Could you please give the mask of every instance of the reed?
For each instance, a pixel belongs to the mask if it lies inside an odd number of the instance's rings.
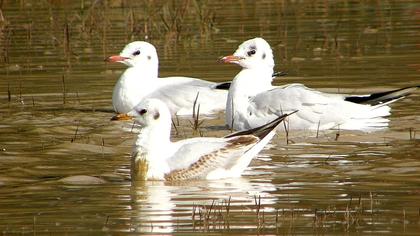
[[[208,232],[213,229],[214,230],[219,230],[228,231],[230,228],[230,216],[231,200],[231,196],[227,200],[223,200],[220,202],[213,200],[210,205],[202,205],[198,206],[194,204],[193,207],[192,214],[191,212],[193,230],[200,230],[204,232]]]
[[[192,0],[196,14],[197,15],[200,32],[200,36],[203,43],[209,36],[210,36],[212,31],[215,19],[215,14],[207,5],[207,1],[204,1]]]
[[[317,126],[316,134],[316,138],[320,137],[319,136],[320,122],[320,121],[319,119]]]
[[[69,24],[67,21],[64,25],[63,38],[63,46],[64,54],[67,60],[67,66],[70,67],[70,53],[71,55],[70,48],[70,35]]]
[[[159,14],[164,27],[166,30],[165,36],[166,42],[177,41],[181,38],[181,35],[184,29],[183,27],[187,12],[189,11],[189,1],[182,1],[180,4],[176,4],[169,2],[162,7],[162,12]]]
[[[4,1],[2,1],[4,0],[0,1],[0,23],[6,22],[5,21],[5,17],[4,19],[3,11],[2,10]]]
[[[333,140],[338,141],[338,139],[340,135],[340,127],[338,127],[338,129],[335,135],[335,139]]]
[[[106,20],[103,20],[105,21],[101,24],[102,28],[101,30],[102,32],[101,36],[102,42],[103,59],[104,58],[106,58],[107,54],[107,35],[108,23],[107,25]],[[108,15],[106,14],[107,6],[106,8],[107,4],[105,3],[104,2],[105,7],[104,5],[102,13],[102,18],[104,18]]]
[[[173,128],[174,126],[175,134],[178,135],[179,135],[178,129],[175,123],[173,117],[171,120]]]
[[[233,132],[234,130],[233,126],[234,124],[234,101],[232,98],[231,102],[232,106],[231,104],[231,112],[232,110],[231,115],[231,122],[230,127],[231,127],[230,131]]]
[[[79,126],[79,122],[77,122],[77,124],[75,132],[72,139],[71,138],[71,143],[73,143],[76,139],[78,134]]]
[[[24,102],[22,94],[22,81],[19,81],[19,101],[23,106],[24,104]]]
[[[66,103],[66,86],[65,75],[62,75],[62,100],[64,106]]]
[[[363,206],[362,195],[358,195],[357,197],[351,196],[344,206],[336,206],[332,205],[328,206],[324,209],[317,208],[311,209],[295,209],[291,206],[290,208],[276,209],[271,213],[265,212],[263,206],[261,196],[253,195],[253,204],[240,207],[249,211],[241,211],[240,215],[249,219],[253,214],[256,220],[248,220],[248,226],[254,226],[253,230],[249,231],[257,234],[261,234],[265,233],[270,234],[274,233],[279,234],[294,234],[297,226],[301,226],[305,227],[312,222],[312,229],[318,234],[322,234],[332,229],[336,232],[342,232],[347,234],[353,232],[359,232],[359,229],[372,224],[366,221],[372,219],[373,206],[373,193],[369,193],[368,199],[371,204],[371,210],[364,210]],[[231,196],[228,199],[220,201],[212,200],[211,204],[207,205],[194,205],[191,214],[192,227],[194,232],[198,231],[207,232],[218,230],[229,231],[233,228],[242,227],[242,222],[231,222],[239,215],[232,216],[230,212],[231,210]],[[407,210],[402,208],[401,223],[402,227],[407,227],[410,223]],[[417,213],[420,218],[420,208]],[[313,216],[308,218],[308,214]]]
[[[109,221],[110,216],[108,214],[104,223],[104,226],[107,226]]]
[[[257,228],[257,232],[260,233],[264,228],[265,221],[265,217],[264,210],[262,210],[261,200],[261,196],[259,195],[257,200],[257,196],[255,194],[254,196],[254,202],[256,209],[256,216]]]
[[[8,101],[10,104],[11,100],[11,95],[10,86],[9,82],[7,86],[7,91]]]
[[[288,145],[290,141],[289,138],[289,121],[288,116],[283,122],[284,129],[285,131],[286,145]]]
[[[230,220],[229,222],[230,214],[231,201],[231,197],[230,195],[227,201],[225,201],[225,213],[223,219],[224,219],[223,224],[224,222],[224,229],[229,229],[230,227]]]
[[[32,21],[26,25],[27,34],[26,35],[27,39],[25,40],[28,42],[28,46],[31,47],[32,45],[32,38],[33,40],[32,31],[33,23]]]
[[[409,140],[415,140],[416,138],[416,130],[412,127],[410,127],[409,130]]]
[[[104,153],[105,141],[103,137],[101,137],[101,151],[103,157],[104,155]]]
[[[352,223],[351,214],[351,212],[348,204],[346,207],[346,209],[344,213],[345,231],[349,231],[349,230]]]
[[[193,106],[193,111],[192,116],[193,122],[189,121],[191,126],[192,126],[193,132],[196,133],[198,132],[200,136],[203,136],[203,134],[200,130],[201,125],[203,124],[204,120],[200,121],[199,119],[200,111],[200,104],[197,105],[198,100],[199,96],[199,92],[198,91],[194,101]]]
[[[1,0],[0,5],[0,51],[2,58],[2,62],[6,64],[9,64],[9,53],[10,47],[12,40],[12,34],[13,34],[11,25],[10,24],[4,17],[2,12],[2,8],[1,4],[3,4],[3,0],[2,2]],[[6,66],[6,70],[8,73],[8,70]]]

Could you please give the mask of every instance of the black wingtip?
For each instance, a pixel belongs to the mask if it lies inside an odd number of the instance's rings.
[[[420,85],[416,86],[414,86],[402,88],[384,92],[373,93],[367,96],[349,96],[345,98],[345,101],[361,104],[363,104],[376,105],[388,102],[404,97],[411,94],[420,87]]]
[[[242,135],[254,135],[260,138],[261,139],[265,137],[267,135],[274,129],[287,117],[299,111],[295,109],[295,111],[285,114],[280,115],[280,116],[268,123],[258,127],[247,130],[236,132],[228,135],[223,138],[228,138],[237,136]]]
[[[219,83],[214,86],[215,89],[224,90],[229,90],[231,85],[231,82],[221,82],[223,83]]]

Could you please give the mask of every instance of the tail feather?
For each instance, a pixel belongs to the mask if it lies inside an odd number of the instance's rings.
[[[270,122],[266,124],[256,128],[244,131],[240,131],[229,135],[224,138],[230,137],[234,137],[240,135],[247,135],[249,134],[257,136],[260,139],[259,142],[250,149],[242,156],[240,161],[234,164],[231,169],[231,173],[236,173],[235,175],[239,177],[243,170],[247,168],[249,164],[252,160],[270,141],[276,133],[276,128],[286,117],[298,111],[295,111],[288,114],[282,115]]]
[[[230,86],[231,86],[231,82],[220,82],[222,83],[218,83],[213,86],[214,89],[223,90],[229,90]]]
[[[237,136],[242,135],[253,135],[257,136],[261,140],[266,136],[273,130],[287,117],[297,112],[297,110],[290,113],[282,115],[270,122],[262,126],[247,130],[233,133],[226,136],[223,138],[228,138]]]
[[[420,84],[419,86],[408,87],[389,91],[370,94],[371,95],[361,96],[349,96],[345,98],[345,101],[347,101],[360,104],[367,104],[375,106],[376,105],[384,103],[388,103],[388,104],[406,96],[413,93],[415,91],[419,88],[420,88]]]

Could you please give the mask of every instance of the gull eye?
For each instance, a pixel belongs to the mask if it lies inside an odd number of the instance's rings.
[[[137,50],[131,54],[134,56],[140,55],[141,51],[140,53],[140,50]]]
[[[143,115],[148,112],[147,111],[146,109],[142,109],[138,112],[140,115]]]
[[[247,52],[248,57],[249,56],[251,56],[255,54],[256,52],[256,50],[254,49]]]

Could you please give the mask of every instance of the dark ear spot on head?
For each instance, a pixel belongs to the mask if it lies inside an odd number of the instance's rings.
[[[156,121],[160,116],[160,113],[159,112],[155,112],[153,116],[153,117]]]
[[[147,56],[148,60],[151,60],[151,56],[149,55]]]
[[[262,55],[262,59],[265,59],[266,58],[266,54],[264,52]]]

